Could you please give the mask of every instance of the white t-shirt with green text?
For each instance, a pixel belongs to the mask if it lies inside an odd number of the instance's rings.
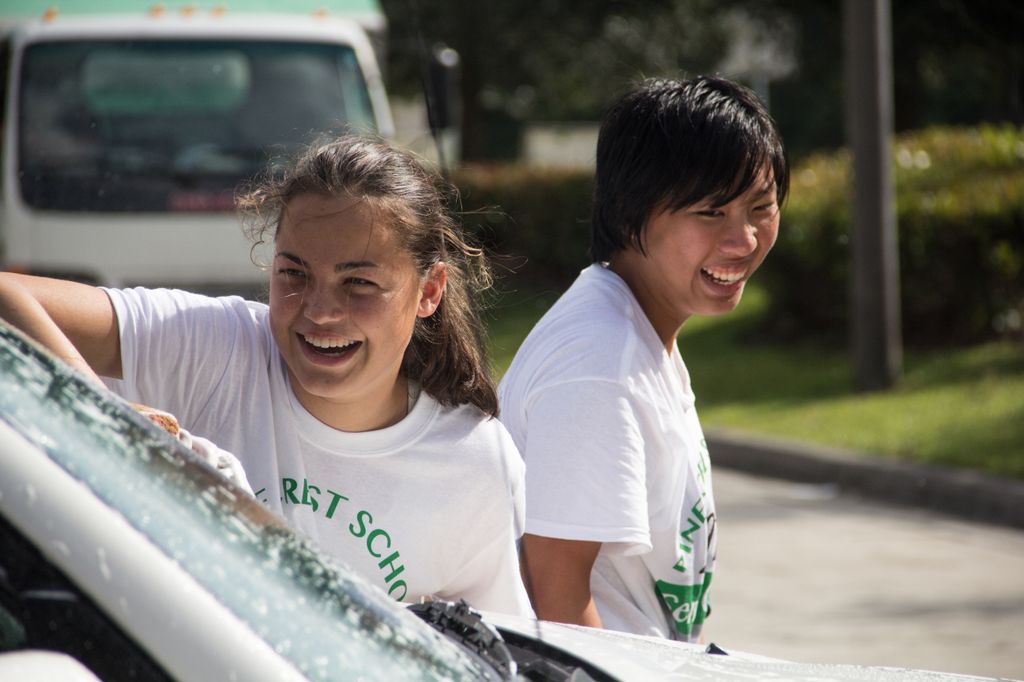
[[[554,538],[599,542],[603,545],[591,574],[591,592],[605,628],[685,640],[697,640],[709,610],[708,595],[716,558],[716,521],[708,451],[697,416],[689,376],[677,347],[668,353],[625,282],[601,265],[593,265],[582,272],[573,285],[539,321],[518,351],[499,388],[501,417],[526,461],[527,533]]]
[[[344,433],[319,422],[296,399],[269,328],[267,306],[235,297],[209,298],[177,290],[108,290],[120,327],[123,379],[108,384],[127,399],[172,412],[192,433],[208,438],[240,459],[256,497],[327,551],[398,600],[415,603],[422,597],[465,599],[475,608],[522,615],[533,615],[519,575],[515,543],[523,526],[523,464],[504,426],[470,406],[445,407],[422,391],[406,418],[389,428],[363,433]]]

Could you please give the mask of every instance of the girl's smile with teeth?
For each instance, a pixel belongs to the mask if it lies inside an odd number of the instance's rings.
[[[332,350],[343,350],[358,343],[357,341],[348,341],[340,339],[333,339],[329,337],[322,337],[300,334],[305,342],[319,349]]]
[[[347,364],[361,346],[363,342],[340,339],[336,337],[314,336],[301,333],[296,333],[297,338],[301,340],[300,345],[303,351],[303,355],[310,361],[319,366],[330,367]]]
[[[718,283],[727,284],[733,284],[741,280],[745,277],[745,270],[733,272],[705,267],[700,270],[706,277]]]

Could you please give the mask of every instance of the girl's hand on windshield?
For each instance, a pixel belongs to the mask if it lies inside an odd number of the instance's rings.
[[[134,409],[167,432],[194,452],[226,478],[233,481],[243,489],[251,494],[252,490],[242,466],[238,459],[231,453],[218,447],[210,440],[193,435],[181,427],[177,418],[171,413],[138,403],[131,403]]]

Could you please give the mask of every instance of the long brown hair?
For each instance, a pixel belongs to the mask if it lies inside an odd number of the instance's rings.
[[[490,288],[493,279],[484,252],[466,241],[448,205],[457,199],[455,188],[427,168],[412,154],[373,137],[345,136],[329,142],[313,144],[281,176],[269,173],[236,196],[236,205],[254,250],[276,237],[284,209],[293,198],[307,193],[328,197],[353,197],[366,201],[383,212],[422,276],[436,263],[446,264],[447,280],[439,306],[431,316],[416,320],[411,341],[406,349],[402,367],[403,374],[444,405],[473,404],[490,417],[498,416],[498,402],[485,347],[485,337],[475,297]]]

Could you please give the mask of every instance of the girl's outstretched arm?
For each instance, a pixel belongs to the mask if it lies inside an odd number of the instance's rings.
[[[0,273],[0,318],[23,331],[70,365],[98,382],[100,376],[121,378],[120,340],[116,314],[108,297],[102,289],[76,282],[9,273]]]

